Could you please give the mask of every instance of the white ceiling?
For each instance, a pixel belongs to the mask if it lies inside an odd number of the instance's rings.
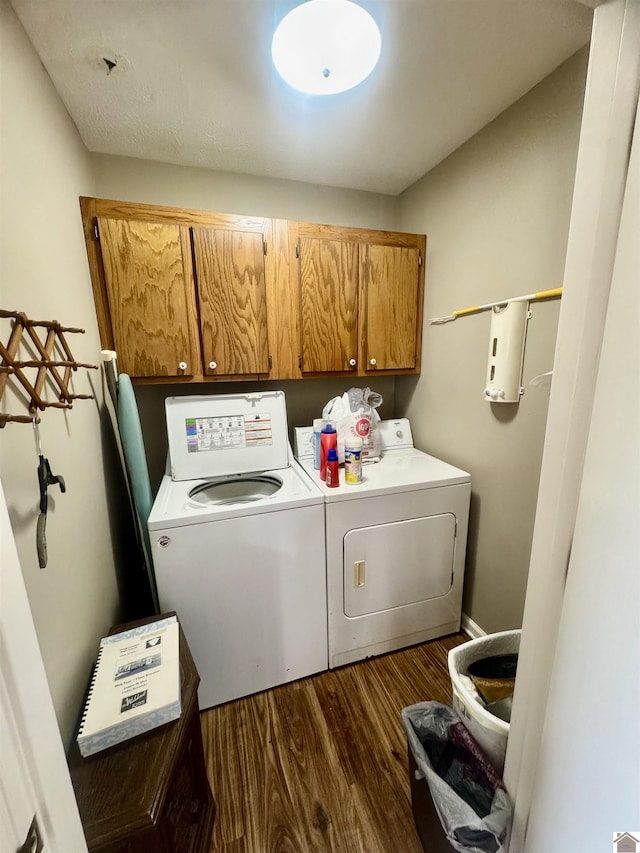
[[[297,0],[11,0],[16,11],[90,151],[386,193],[396,195],[452,152],[588,41],[592,12],[584,4],[564,0],[359,0],[377,19],[384,39],[381,60],[370,78],[350,92],[328,97],[307,97],[286,86],[272,67],[269,44],[276,25]],[[117,62],[109,74],[104,58]]]

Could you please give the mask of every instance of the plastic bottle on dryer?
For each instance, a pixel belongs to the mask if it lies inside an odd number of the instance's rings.
[[[331,448],[337,449],[337,433],[334,424],[329,421],[323,426],[321,434],[320,455],[320,478],[323,482],[326,481],[326,469],[328,453]]]
[[[326,483],[327,487],[339,487],[339,465],[337,448],[331,447],[328,452],[326,466]]]
[[[362,455],[363,443],[362,438],[355,436],[351,436],[345,440],[345,483],[353,485],[357,485],[362,483]]]
[[[316,470],[320,470],[321,446],[321,431],[324,423],[322,419],[313,419],[313,434],[314,456],[314,467]]]

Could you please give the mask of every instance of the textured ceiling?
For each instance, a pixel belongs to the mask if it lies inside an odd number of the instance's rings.
[[[288,87],[273,69],[270,57],[270,38],[279,20],[296,3],[291,0],[11,0],[15,10],[90,151],[393,194],[401,192],[499,114],[588,41],[592,12],[584,4],[565,0],[360,0],[378,21],[383,39],[381,61],[370,78],[352,91],[329,97],[307,97]],[[117,63],[110,71],[104,59]]]

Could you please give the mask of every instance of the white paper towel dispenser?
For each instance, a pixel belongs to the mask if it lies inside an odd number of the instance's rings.
[[[528,302],[511,301],[505,304],[492,306],[492,314],[486,384],[484,391],[484,399],[491,402],[511,403],[518,402],[524,391],[522,384],[522,376],[527,326],[531,315]]]

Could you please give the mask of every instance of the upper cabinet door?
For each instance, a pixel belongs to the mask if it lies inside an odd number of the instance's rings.
[[[246,379],[290,379],[326,375],[416,374],[420,372],[426,235],[220,213],[83,197],[79,200],[102,347],[117,350],[120,367],[139,382],[161,382]]]
[[[420,256],[418,248],[370,244],[361,245],[361,264],[362,292],[366,303],[363,321],[364,371],[413,369],[418,365],[422,307],[420,303]]]
[[[302,373],[317,373],[355,371],[357,364],[358,257],[358,243],[301,236],[299,243],[302,355]]]
[[[98,229],[111,322],[119,369],[135,377],[188,377],[201,372],[201,362],[196,323],[188,229],[175,224],[98,217]]]
[[[265,239],[262,233],[245,231],[194,227],[192,230],[199,304],[205,376],[269,374],[269,365],[265,276]]]

